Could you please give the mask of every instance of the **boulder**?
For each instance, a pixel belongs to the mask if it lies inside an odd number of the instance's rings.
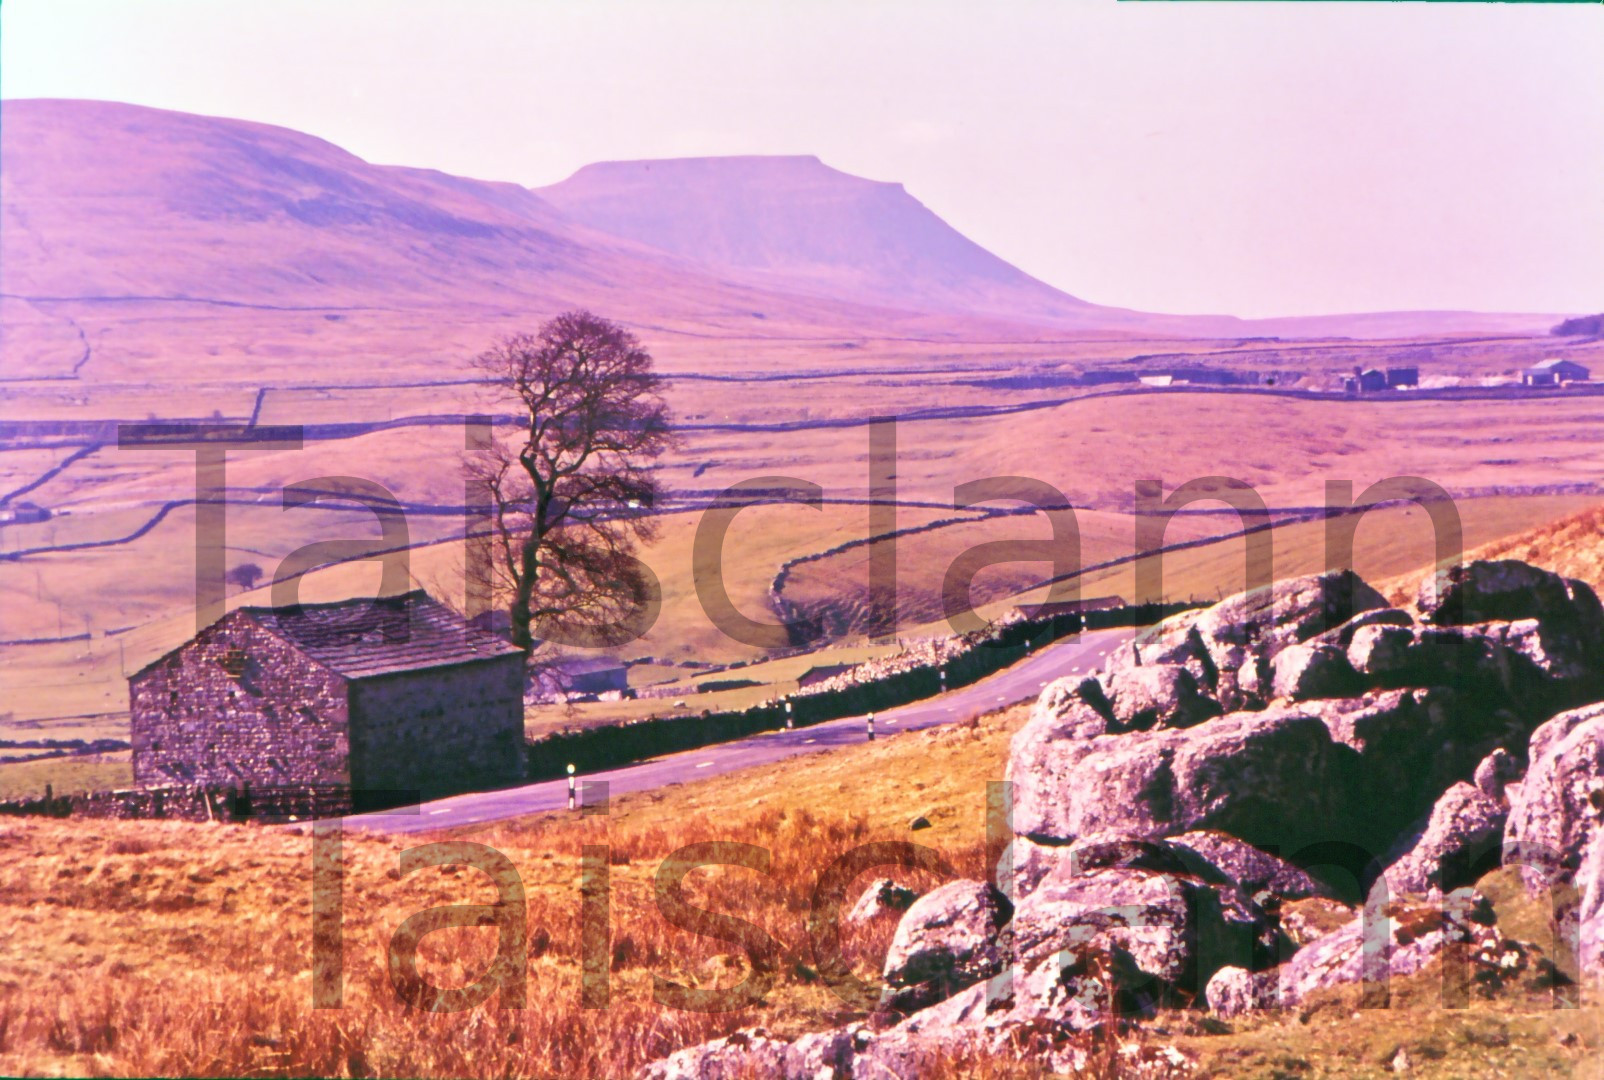
[[[1292,706],[1264,711],[1226,714],[1185,730],[1163,730],[1071,740],[1030,738],[1028,725],[1013,742],[1006,776],[1015,782],[1015,828],[1018,833],[1047,842],[1101,834],[1153,838],[1201,829],[1219,829],[1260,846],[1291,850],[1312,837],[1321,838],[1348,814],[1347,793],[1355,764],[1353,752],[1334,745],[1322,719]]]
[[[1212,885],[1194,877],[1125,866],[1084,869],[1065,861],[1054,867],[1035,890],[1019,901],[1012,926],[1015,955],[1027,971],[1054,954],[1087,946],[1120,950],[1143,977],[1139,984],[1126,980],[1127,989],[1143,989],[1156,1000],[1167,999],[1177,990],[1194,992],[1213,970],[1229,962],[1258,967],[1273,960],[1278,943],[1274,925],[1250,899],[1231,884]]]
[[[1362,612],[1340,626],[1315,636],[1312,641],[1347,648],[1362,629],[1369,627],[1411,628],[1415,620],[1405,611],[1395,608],[1379,608]]]
[[[1441,892],[1472,884],[1497,862],[1508,812],[1503,803],[1468,783],[1455,783],[1437,802],[1426,820],[1400,846],[1402,850],[1384,870],[1385,885],[1393,894]]]
[[[1511,802],[1505,836],[1504,863],[1521,865],[1529,888],[1573,883],[1589,845],[1595,843],[1604,831],[1599,823],[1604,816],[1604,702],[1559,714],[1536,729],[1529,742],[1529,765],[1525,780],[1516,788],[1510,787]]]
[[[996,866],[994,882],[999,890],[1014,903],[1034,889],[1059,860],[1067,856],[1070,845],[1066,843],[1044,844],[1025,836],[1014,836],[1003,849]]]
[[[738,1031],[726,1037],[680,1050],[664,1059],[651,1063],[637,1074],[640,1080],[741,1080],[754,1075],[791,1075],[783,1070],[788,1044],[771,1036],[762,1027]]]
[[[1379,855],[1391,850],[1398,836],[1422,818],[1448,786],[1471,775],[1479,762],[1496,747],[1519,735],[1520,723],[1481,698],[1438,687],[1426,689],[1371,692],[1357,698],[1313,701],[1302,706],[1320,717],[1334,741],[1358,754],[1352,794],[1356,807],[1351,838]]]
[[[1185,667],[1171,663],[1116,668],[1109,673],[1105,693],[1113,719],[1119,729],[1127,730],[1157,727],[1189,727],[1220,713],[1219,705],[1203,695],[1193,674]]]
[[[1236,688],[1241,699],[1245,702],[1264,703],[1271,697],[1273,670],[1269,661],[1257,654],[1250,654],[1237,670],[1235,678]]]
[[[1218,671],[1238,670],[1249,653],[1256,652],[1271,658],[1285,647],[1305,641],[1348,622],[1361,612],[1388,607],[1384,598],[1350,571],[1344,570],[1283,580],[1270,587],[1232,596],[1199,614],[1193,626]]]
[[[1420,972],[1441,950],[1459,942],[1465,944],[1472,960],[1485,956],[1492,965],[1508,965],[1510,950],[1493,924],[1491,909],[1483,896],[1463,891],[1436,903],[1391,902],[1370,908],[1351,922],[1301,948],[1283,965],[1263,972],[1225,976],[1204,990],[1212,1006],[1217,997],[1221,1007],[1239,1012],[1276,1005],[1290,1007],[1300,1004],[1314,991],[1344,984],[1367,982],[1372,1004],[1385,1004],[1388,981]]]
[[[1373,685],[1404,673],[1411,667],[1412,651],[1416,639],[1414,631],[1410,628],[1393,624],[1370,624],[1357,629],[1347,645],[1347,658],[1353,670]]]
[[[1516,560],[1479,560],[1446,569],[1422,582],[1415,604],[1425,621],[1438,625],[1458,625],[1497,621],[1537,620],[1556,629],[1565,629],[1590,642],[1595,650],[1604,646],[1604,606],[1587,584]]]
[[[1025,1025],[1071,1031],[1086,1031],[1107,1024],[1111,1017],[1140,1015],[1151,1011],[1157,1003],[1152,994],[1151,978],[1126,950],[1103,940],[1065,947],[1028,967],[1015,986],[1013,1005],[1007,1019],[1011,1026]]]
[[[1522,763],[1505,748],[1499,747],[1494,750],[1479,763],[1473,775],[1473,781],[1478,790],[1507,807],[1509,803],[1507,789],[1518,782],[1522,774]]]
[[[1036,742],[1062,739],[1075,740],[1089,738],[1106,733],[1108,729],[1108,716],[1086,700],[1082,693],[1082,683],[1089,683],[1091,687],[1098,687],[1097,681],[1073,676],[1053,681],[1040,694],[1026,723],[1014,737],[1014,742]]]
[[[1176,850],[1189,871],[1207,881],[1232,883],[1262,905],[1267,897],[1280,901],[1334,896],[1330,887],[1278,856],[1255,847],[1229,834],[1214,830],[1200,830],[1169,837],[1167,843]]]
[[[1280,1003],[1273,972],[1254,972],[1238,966],[1227,966],[1219,970],[1209,979],[1204,991],[1204,999],[1210,1011],[1223,1018],[1234,1018],[1262,1010],[1278,1007]]]
[[[834,1080],[838,1077],[851,1077],[853,1061],[862,1046],[866,1045],[873,1035],[861,1025],[851,1025],[846,1027],[802,1035],[792,1042],[784,1052],[781,1075],[789,1080]]]
[[[900,914],[906,911],[918,897],[918,893],[887,878],[875,879],[861,895],[848,914],[846,920],[849,924],[859,925],[868,923],[884,915],[893,913]]]
[[[945,884],[915,901],[900,921],[885,960],[884,977],[891,990],[887,1004],[900,1009],[919,1008],[950,996],[956,991],[999,973],[1009,952],[1003,931],[1013,913],[1009,901],[993,886],[980,882],[961,880]]]
[[[1360,689],[1360,681],[1343,650],[1334,645],[1322,644],[1294,644],[1286,647],[1276,654],[1272,662],[1272,696],[1300,701],[1315,698],[1343,697]]]

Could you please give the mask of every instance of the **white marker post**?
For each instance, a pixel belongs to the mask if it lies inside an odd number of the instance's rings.
[[[785,726],[787,730],[793,729],[793,710],[791,701],[788,697],[785,701]]]
[[[939,668],[940,692],[944,694],[947,689],[947,674],[944,665]]]
[[[867,716],[867,720],[866,724],[867,730],[867,737],[869,741],[875,741],[875,722],[874,713],[870,712]]]
[[[567,765],[568,781],[568,808],[571,812],[576,808],[576,794],[575,765],[571,763]]]

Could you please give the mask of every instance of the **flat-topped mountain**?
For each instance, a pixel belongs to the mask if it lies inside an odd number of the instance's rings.
[[[537,191],[546,200],[586,226],[724,269],[754,272],[785,287],[850,298],[874,297],[898,306],[942,310],[970,310],[1099,322],[1122,322],[1136,314],[1105,309],[1064,293],[1028,275],[963,236],[896,183],[877,182],[841,172],[810,156],[756,156],[607,162],[587,165],[565,181]]]

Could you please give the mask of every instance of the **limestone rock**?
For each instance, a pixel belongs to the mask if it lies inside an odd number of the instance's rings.
[[[1091,946],[1119,949],[1142,975],[1140,983],[1126,982],[1130,989],[1142,988],[1157,1000],[1177,990],[1193,992],[1214,969],[1229,962],[1261,966],[1272,958],[1276,942],[1273,927],[1260,909],[1233,885],[1211,885],[1193,877],[1124,866],[1082,869],[1066,861],[1054,867],[1038,887],[1019,902],[1011,929],[1017,958],[1028,969],[1063,950]]]
[[[1333,645],[1294,644],[1280,651],[1272,661],[1272,696],[1302,701],[1314,698],[1343,697],[1358,690],[1360,681],[1343,650]]]
[[[1475,882],[1498,859],[1508,808],[1471,784],[1460,782],[1449,788],[1435,805],[1426,822],[1412,835],[1402,854],[1396,857],[1383,873],[1388,888],[1395,894],[1452,890]]]
[[[1160,727],[1188,727],[1220,713],[1219,705],[1202,695],[1195,676],[1183,666],[1166,663],[1117,668],[1110,673],[1106,692],[1113,718],[1120,728],[1127,730]]]
[[[1216,1015],[1226,1018],[1238,1017],[1257,1011],[1278,1007],[1280,1003],[1276,988],[1274,972],[1254,972],[1238,966],[1227,966],[1216,972],[1205,986],[1204,997],[1208,1008]]]
[[[886,877],[874,880],[865,892],[861,895],[848,914],[846,921],[850,924],[866,924],[884,915],[892,913],[900,914],[906,911],[918,897],[918,893]]]
[[[1507,807],[1509,802],[1506,792],[1509,785],[1517,783],[1522,773],[1521,763],[1506,749],[1498,747],[1479,763],[1473,775],[1476,787],[1484,794],[1499,801]]]
[[[1229,976],[1220,989],[1222,999],[1237,1007],[1265,1007],[1273,1001],[1283,1007],[1298,1005],[1314,991],[1346,983],[1366,982],[1379,1001],[1385,1001],[1388,981],[1420,972],[1434,956],[1452,943],[1464,943],[1497,959],[1502,957],[1504,941],[1492,924],[1491,908],[1479,894],[1458,893],[1434,903],[1392,902],[1370,908],[1344,927],[1320,937],[1297,951],[1287,963],[1244,980],[1241,976]]]
[[[1378,608],[1362,612],[1340,626],[1316,636],[1313,641],[1347,648],[1362,629],[1369,627],[1383,627],[1408,628],[1414,626],[1414,619],[1405,611],[1395,608]]]
[[[1369,693],[1359,698],[1312,701],[1302,707],[1321,717],[1334,741],[1352,749],[1359,756],[1351,793],[1356,805],[1353,840],[1380,854],[1389,850],[1399,835],[1427,814],[1444,789],[1470,775],[1485,755],[1518,732],[1519,722],[1475,696],[1439,687],[1422,690],[1394,690]]]
[[[1452,567],[1422,582],[1416,605],[1425,620],[1438,625],[1459,625],[1482,622],[1536,619],[1554,627],[1572,630],[1599,646],[1604,646],[1604,607],[1589,585],[1516,560],[1483,560]]]
[[[1525,880],[1534,888],[1573,882],[1588,847],[1604,833],[1600,823],[1604,815],[1604,702],[1560,714],[1539,727],[1530,737],[1528,773],[1518,790],[1511,789],[1511,805],[1505,837],[1505,864],[1522,864]]]
[[[1007,775],[1015,784],[1015,830],[1021,834],[1048,841],[1103,834],[1153,838],[1201,829],[1219,829],[1261,846],[1292,847],[1347,814],[1346,793],[1354,764],[1352,752],[1334,745],[1322,720],[1295,707],[1223,715],[1186,730],[1165,730],[1071,740],[1027,738],[1028,728],[1014,738]]]
[[[1215,830],[1201,830],[1169,837],[1167,843],[1176,849],[1190,871],[1207,880],[1232,882],[1257,901],[1263,895],[1280,901],[1333,896],[1331,888],[1301,869],[1273,854],[1255,847],[1229,834]]]
[[[1218,670],[1237,670],[1251,651],[1272,658],[1280,650],[1342,625],[1361,612],[1387,607],[1383,597],[1351,572],[1344,570],[1283,580],[1266,589],[1259,589],[1231,597],[1204,611],[1193,625]]]
[[[680,1050],[666,1058],[648,1065],[638,1075],[641,1080],[740,1080],[753,1075],[783,1075],[787,1042],[771,1037],[762,1027],[740,1030],[726,1037]]]
[[[1411,650],[1415,643],[1415,635],[1412,629],[1394,624],[1371,624],[1358,628],[1347,645],[1347,657],[1351,667],[1364,678],[1374,681],[1398,675],[1408,670],[1411,665]]]
[[[1008,952],[1002,931],[1013,913],[1008,900],[992,886],[981,882],[962,880],[945,884],[915,901],[901,919],[885,959],[884,978],[893,991],[891,1004],[904,1010],[936,1002],[971,984],[987,979],[1001,970]]]

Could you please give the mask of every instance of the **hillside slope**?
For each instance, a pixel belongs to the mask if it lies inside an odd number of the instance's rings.
[[[1465,560],[1520,560],[1587,583],[1596,591],[1604,595],[1604,505],[1579,512],[1479,546],[1466,553]],[[1430,571],[1421,570],[1389,581],[1383,590],[1396,602],[1410,602]]]
[[[831,317],[824,304],[782,297],[727,280],[679,259],[583,229],[526,188],[417,169],[374,165],[318,138],[268,125],[96,101],[18,100],[4,102],[0,132],[0,293],[31,300],[118,303],[159,298],[237,307],[400,310],[463,304],[549,308],[585,303],[621,313],[668,312],[695,318],[767,309],[819,320]]]

